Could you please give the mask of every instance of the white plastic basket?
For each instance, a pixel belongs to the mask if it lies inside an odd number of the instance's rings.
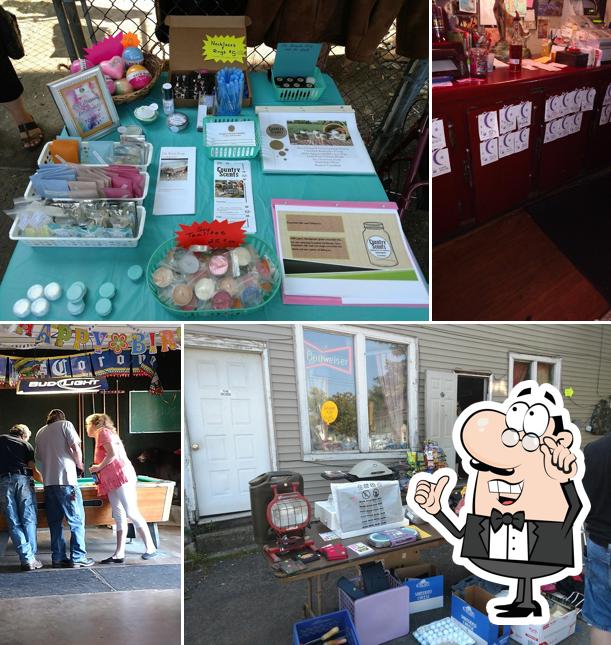
[[[37,161],[38,166],[54,163],[51,156],[50,147],[53,141],[48,141],[43,147]],[[145,170],[150,164],[152,160],[154,147],[152,143],[146,141],[145,144],[147,151],[146,159],[144,164],[130,164],[140,169]],[[78,164],[85,166],[102,166],[109,165],[111,164]]]
[[[137,205],[138,229],[137,234],[135,238],[70,238],[48,237],[38,237],[22,236],[17,233],[17,218],[13,223],[9,232],[9,238],[15,241],[19,241],[29,246],[38,247],[85,247],[94,248],[133,247],[137,247],[144,230],[146,218],[146,212],[145,208]]]
[[[134,201],[141,205],[148,194],[150,180],[150,176],[148,172],[141,171],[140,174],[145,176],[145,180],[142,197],[136,198],[115,198],[111,197],[107,198],[103,197],[93,198],[81,198],[86,200],[97,199],[111,199],[115,201]],[[27,198],[37,198],[32,182],[30,181],[27,186],[24,195]],[[71,199],[69,196],[60,198],[61,199]],[[76,197],[75,201],[80,201],[80,199]]]

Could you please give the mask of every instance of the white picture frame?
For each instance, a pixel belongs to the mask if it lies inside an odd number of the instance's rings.
[[[94,139],[102,137],[116,129],[121,122],[99,65],[91,68],[72,74],[61,79],[47,84],[52,96],[63,119],[69,136],[77,136],[83,139]]]

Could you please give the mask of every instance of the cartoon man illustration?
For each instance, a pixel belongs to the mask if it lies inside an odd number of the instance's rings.
[[[454,545],[454,560],[480,577],[509,585],[513,599],[496,598],[488,603],[487,612],[495,624],[522,624],[545,623],[549,618],[549,607],[540,592],[540,586],[581,571],[580,528],[590,506],[581,482],[584,470],[579,431],[571,422],[559,392],[549,384],[539,385],[534,381],[525,381],[515,387],[503,403],[484,401],[468,407],[458,417],[453,430],[453,443],[468,475],[466,503],[458,516],[449,509],[447,499],[456,482],[456,473],[450,469],[441,469],[433,474],[421,473],[410,480],[407,499],[413,511],[428,521]]]

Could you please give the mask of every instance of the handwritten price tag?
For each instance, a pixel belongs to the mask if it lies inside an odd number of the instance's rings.
[[[241,221],[231,222],[224,220],[223,221],[201,222],[196,222],[190,225],[180,225],[181,230],[176,232],[177,245],[185,248],[189,248],[196,245],[201,246],[207,246],[211,248],[235,248],[241,245],[244,241],[244,233],[243,226],[245,222]]]
[[[207,35],[202,44],[202,55],[205,60],[211,60],[217,62],[228,62],[226,63],[237,62],[241,63],[245,60],[246,52],[245,36],[238,37],[229,35]]]

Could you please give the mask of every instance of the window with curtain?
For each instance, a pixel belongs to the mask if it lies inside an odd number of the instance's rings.
[[[535,380],[538,384],[549,383],[558,388],[560,387],[561,367],[561,359],[518,354],[510,353],[510,367],[509,372],[512,378],[510,385],[512,387],[526,380]]]
[[[407,447],[407,380],[408,348],[404,345],[366,339],[366,371],[367,375],[369,447],[370,451],[402,449]]]
[[[415,341],[407,336],[404,343],[397,335],[380,332],[356,331],[345,333],[335,330],[304,328],[301,352],[304,390],[301,394],[302,408],[307,408],[307,427],[303,429],[305,449],[303,454],[375,453],[405,450],[413,442],[417,442],[417,425],[415,379]],[[306,425],[305,416],[302,411],[302,425]],[[412,410],[410,400],[414,401]]]

